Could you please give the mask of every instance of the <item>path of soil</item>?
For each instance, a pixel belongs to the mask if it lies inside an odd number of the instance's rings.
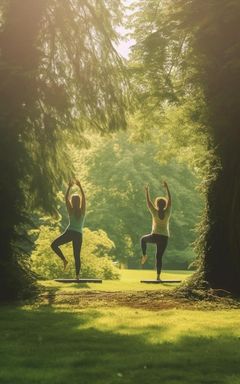
[[[83,291],[79,292],[73,291],[62,292],[51,290],[47,292],[44,292],[40,297],[39,304],[62,305],[68,305],[83,309],[87,307],[101,307],[124,306],[152,311],[156,311],[172,309],[207,310],[234,309],[240,309],[240,303],[230,298],[214,297],[203,300],[199,300],[187,299],[182,297],[178,297],[171,291],[158,292],[160,290],[154,291],[119,291],[115,292],[101,291]]]

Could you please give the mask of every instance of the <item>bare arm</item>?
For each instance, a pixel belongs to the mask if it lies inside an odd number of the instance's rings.
[[[155,208],[151,200],[149,191],[149,187],[147,184],[145,187],[145,191],[147,206],[151,213],[152,212],[156,209]]]
[[[165,180],[163,184],[167,192],[168,201],[167,206],[167,208],[170,208],[172,204],[172,200],[170,191],[168,185],[166,181]]]
[[[70,212],[71,208],[71,204],[69,199],[69,195],[71,187],[72,187],[73,183],[72,181],[69,181],[69,183],[65,196],[65,201],[68,212]]]
[[[81,185],[80,181],[78,180],[77,179],[76,184],[79,188],[81,193],[82,200],[81,198],[81,208],[83,215],[85,215],[86,209],[86,199],[85,194]]]

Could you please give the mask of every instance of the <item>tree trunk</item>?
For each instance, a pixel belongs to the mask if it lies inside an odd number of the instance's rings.
[[[212,288],[223,289],[240,295],[240,110],[239,106],[240,94],[240,73],[239,69],[240,51],[240,31],[239,27],[240,5],[239,0],[227,1],[229,0],[203,2],[196,0],[188,2],[183,0],[190,15],[191,30],[194,30],[193,49],[196,59],[196,66],[198,77],[194,80],[199,81],[205,95],[207,114],[207,127],[211,141],[211,150],[215,152],[218,164],[214,164],[209,171],[209,180],[206,192],[206,199],[207,203],[205,221],[202,230],[199,249],[202,263],[201,270],[206,280]]]
[[[240,152],[235,143],[230,148],[229,156],[222,157],[222,167],[217,172],[216,178],[210,184],[207,193],[207,218],[204,226],[206,231],[203,241],[202,267],[204,272],[205,279],[212,288],[225,290],[236,294],[240,294]]]
[[[0,147],[0,168],[1,172],[0,187],[1,214],[0,223],[0,300],[11,300],[25,297],[30,295],[34,289],[34,280],[26,262],[26,255],[16,247],[17,233],[17,226],[24,222],[23,212],[26,202],[23,189],[21,184],[26,177],[24,163],[28,157],[21,136],[22,132],[27,130],[28,124],[27,118],[31,110],[31,106],[34,101],[34,84],[39,58],[36,46],[39,25],[45,5],[45,1],[36,2],[31,0],[11,0],[6,3],[6,7],[3,14],[4,20],[4,25],[0,34],[0,48],[1,52],[0,63],[0,130],[1,134]]]

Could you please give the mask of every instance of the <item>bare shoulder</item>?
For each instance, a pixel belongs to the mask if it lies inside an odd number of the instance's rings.
[[[149,209],[152,215],[158,215],[158,211],[153,204],[150,209]]]

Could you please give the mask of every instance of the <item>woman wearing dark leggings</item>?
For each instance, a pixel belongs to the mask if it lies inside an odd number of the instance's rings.
[[[65,197],[66,205],[69,217],[69,223],[64,233],[62,234],[52,242],[51,247],[53,250],[61,259],[63,261],[64,269],[65,270],[68,263],[59,246],[60,246],[69,242],[72,242],[73,249],[73,253],[75,262],[76,278],[79,279],[80,270],[81,266],[80,255],[82,243],[82,233],[85,216],[86,206],[86,200],[84,192],[81,185],[77,179],[76,184],[80,190],[81,197],[77,194],[73,194],[69,200],[70,189],[74,185],[74,181],[70,181]]]
[[[163,184],[167,192],[167,198],[163,197],[159,197],[155,199],[155,204],[152,203],[149,192],[149,188],[147,185],[145,188],[147,206],[152,216],[152,230],[151,234],[143,236],[141,239],[142,256],[141,263],[142,265],[146,262],[147,258],[147,253],[146,255],[147,247],[147,243],[155,243],[157,248],[156,254],[157,280],[160,280],[160,276],[162,265],[162,259],[163,255],[168,243],[169,233],[169,220],[171,213],[171,204],[172,204],[170,191],[166,182],[163,183]]]

